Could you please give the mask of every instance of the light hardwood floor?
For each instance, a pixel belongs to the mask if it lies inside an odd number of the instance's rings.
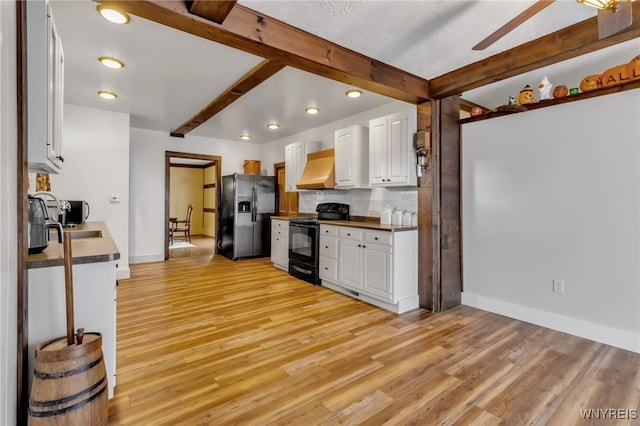
[[[208,256],[181,258],[159,263],[132,265],[132,279],[120,281],[117,310],[117,386],[109,410],[109,425],[166,425],[369,424],[573,425],[603,425],[638,424],[639,420],[619,420],[640,413],[640,355],[464,306],[436,315],[420,309],[400,316],[298,280],[272,267],[268,259],[235,261]],[[617,420],[582,420],[581,409],[616,409]],[[596,412],[601,418],[614,413]]]

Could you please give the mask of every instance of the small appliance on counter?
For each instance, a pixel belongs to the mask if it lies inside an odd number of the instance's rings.
[[[65,202],[69,204],[69,208],[66,212],[66,216],[65,219],[64,224],[83,224],[88,219],[90,212],[90,207],[87,201],[82,200],[70,201],[69,200]]]
[[[28,200],[29,208],[28,213],[29,217],[28,224],[28,254],[40,253],[48,247],[49,235],[49,229],[56,229],[58,233],[58,242],[62,244],[62,225],[58,222],[51,222],[45,201],[41,198],[29,195]]]

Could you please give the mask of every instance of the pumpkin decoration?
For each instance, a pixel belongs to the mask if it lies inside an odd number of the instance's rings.
[[[533,89],[528,85],[526,85],[519,93],[517,100],[519,105],[530,104],[535,102],[535,97]]]
[[[557,85],[553,90],[553,98],[556,99],[562,98],[567,96],[569,92],[568,86],[564,85]]]
[[[478,116],[483,114],[483,109],[480,107],[475,106],[471,108],[470,113],[471,116]]]
[[[609,69],[604,72],[601,77],[602,86],[611,86],[620,84],[625,82],[629,80],[629,77],[627,75],[627,64],[623,64]]]
[[[626,66],[626,73],[628,77],[632,80],[636,80],[640,79],[640,55],[638,55],[629,62]]]
[[[584,77],[579,86],[581,92],[585,92],[591,90],[602,87],[601,75],[591,75]]]

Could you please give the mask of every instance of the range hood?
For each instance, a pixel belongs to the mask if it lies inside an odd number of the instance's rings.
[[[334,188],[335,182],[334,148],[322,151],[315,152],[307,155],[307,162],[301,178],[296,184],[297,189],[321,189]]]

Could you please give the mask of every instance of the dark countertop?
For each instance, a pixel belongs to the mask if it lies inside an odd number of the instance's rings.
[[[121,257],[119,251],[112,238],[107,226],[104,222],[87,222],[72,228],[64,228],[64,230],[72,232],[72,250],[73,264],[81,264],[105,262],[118,260]],[[64,265],[63,244],[58,243],[57,238],[57,234],[53,230],[48,247],[41,253],[28,255],[28,269],[32,269],[39,268]],[[100,231],[103,237],[81,238],[73,238],[73,232],[81,232],[84,231]]]
[[[361,216],[354,216],[350,221],[328,220],[320,220],[319,223],[322,224],[340,226],[346,226],[385,231],[394,232],[408,231],[417,230],[417,226],[389,225],[381,225],[378,218]],[[316,215],[310,214],[303,214],[303,213],[298,216],[272,216],[271,219],[284,220],[289,220],[306,216],[313,217]]]

